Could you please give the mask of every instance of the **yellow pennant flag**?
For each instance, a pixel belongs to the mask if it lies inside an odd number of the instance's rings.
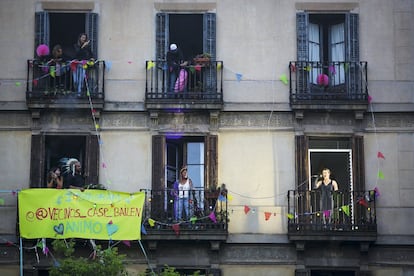
[[[70,238],[77,238],[107,240],[141,240],[141,224],[145,194],[141,191],[133,194],[106,190],[86,190],[82,192],[76,189],[45,189],[37,188],[23,190],[18,193],[18,205],[20,233],[21,237],[29,239],[44,238],[63,239]]]

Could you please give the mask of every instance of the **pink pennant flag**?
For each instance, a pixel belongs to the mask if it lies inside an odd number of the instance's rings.
[[[106,168],[106,165],[103,161],[102,166],[104,168]]]
[[[178,224],[174,224],[173,223],[172,228],[176,234],[178,236],[180,233],[180,225]]]
[[[128,247],[132,246],[131,245],[130,241],[126,240],[123,240],[125,241],[121,241]]]
[[[372,98],[369,94],[368,96],[368,103],[371,103],[372,102]]]
[[[296,72],[296,66],[293,62],[290,66],[291,72]]]
[[[271,214],[271,212],[265,212],[265,219],[267,222],[270,218]]]
[[[331,211],[329,210],[325,210],[323,211],[325,218],[329,218],[330,217]]]
[[[380,158],[385,159],[385,157],[382,152],[379,151],[377,154],[377,157]]]
[[[211,212],[209,216],[210,219],[215,223],[217,223],[216,217],[214,212]]]
[[[247,214],[250,210],[250,208],[246,205],[245,204],[244,209],[245,214]]]

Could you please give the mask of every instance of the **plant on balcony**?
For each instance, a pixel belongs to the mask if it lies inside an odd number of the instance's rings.
[[[202,65],[206,65],[210,63],[211,58],[211,54],[207,53],[203,53],[198,55],[193,59],[194,64]]]

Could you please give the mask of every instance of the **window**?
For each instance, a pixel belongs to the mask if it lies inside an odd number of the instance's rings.
[[[358,15],[353,13],[337,14],[327,14],[302,12],[297,14],[297,44],[298,74],[299,89],[302,91],[312,92],[323,91],[327,86],[336,88],[339,91],[343,91],[349,94],[354,93],[359,89],[360,70],[359,61],[358,20]],[[320,76],[328,77],[324,80],[319,80]]]
[[[171,213],[172,208],[171,204],[172,202],[170,193],[162,192],[173,188],[173,183],[177,178],[182,165],[188,165],[188,173],[193,182],[195,188],[204,189],[217,188],[217,136],[212,135],[202,136],[171,136],[158,135],[153,136],[152,147],[152,156],[153,160],[152,167],[152,187],[153,197],[152,204],[157,204],[153,206],[153,210],[161,213],[152,215],[162,217],[166,214]]]
[[[311,189],[312,176],[320,174],[322,168],[326,167],[330,169],[337,180],[340,190],[347,191],[363,191],[365,188],[364,178],[363,137],[359,136],[355,136],[350,138],[325,138],[301,136],[296,136],[296,163],[298,183],[308,183],[308,185],[298,185],[298,190],[307,190]]]
[[[200,54],[208,53],[212,61],[216,60],[216,13],[187,14],[159,13],[156,16],[156,61],[166,60],[166,54],[170,44],[175,42],[183,53],[184,59],[191,63],[196,56]],[[189,81],[189,89],[197,91],[197,87],[202,86],[208,90],[216,90],[217,74],[215,67],[210,66],[202,69],[202,75],[193,78],[193,81]],[[164,85],[167,86],[166,79]]]
[[[41,12],[37,12],[35,18],[35,50],[37,46],[41,44],[45,44],[49,46],[50,50],[57,44],[61,45],[64,53],[70,57],[74,56],[73,44],[75,44],[80,33],[87,33],[90,40],[92,51],[95,57],[97,57],[98,49],[97,45],[98,33],[97,25],[98,15],[94,13],[68,13],[48,12],[45,11]],[[34,50],[35,57],[37,55]]]
[[[65,157],[68,158],[75,158],[79,160],[83,166],[82,170],[87,175],[86,182],[88,184],[98,184],[99,166],[99,150],[98,141],[96,135],[33,135],[32,138],[31,163],[31,170],[30,187],[46,187],[46,178],[48,170],[54,166],[57,166],[60,159]]]

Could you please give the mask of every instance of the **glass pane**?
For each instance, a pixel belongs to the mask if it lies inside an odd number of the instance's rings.
[[[188,151],[187,159],[188,173],[193,182],[193,186],[196,188],[203,188],[204,186],[204,143],[196,142],[192,143],[188,143],[187,146],[187,153]]]

